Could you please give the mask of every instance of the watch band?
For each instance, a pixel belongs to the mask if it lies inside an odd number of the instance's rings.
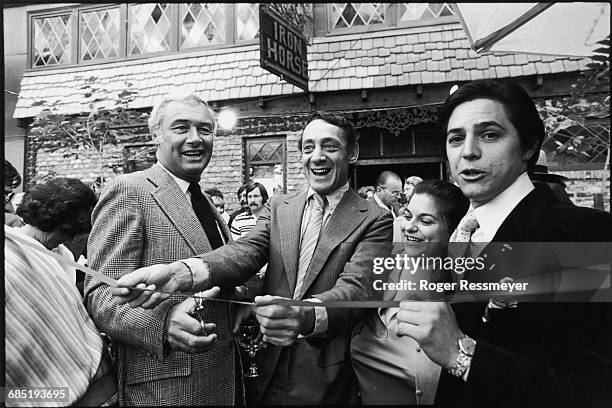
[[[461,378],[469,368],[471,364],[472,358],[472,354],[465,350],[462,344],[462,340],[475,341],[466,335],[462,338],[457,340],[457,344],[459,353],[456,358],[455,365],[447,371],[452,375]]]

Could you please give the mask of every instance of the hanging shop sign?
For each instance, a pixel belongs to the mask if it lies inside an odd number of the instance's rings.
[[[307,40],[304,35],[279,14],[267,5],[260,5],[259,10],[260,36],[260,66],[266,70],[278,76],[282,79],[308,92]]]

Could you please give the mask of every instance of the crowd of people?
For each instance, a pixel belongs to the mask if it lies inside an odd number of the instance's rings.
[[[168,96],[154,106],[149,119],[150,132],[157,147],[157,162],[151,168],[113,178],[97,196],[79,180],[59,178],[40,183],[27,192],[17,212],[23,224],[5,227],[7,387],[70,387],[70,405],[322,405],[385,404],[460,406],[604,406],[612,399],[612,304],[604,302],[528,302],[495,294],[484,300],[453,302],[454,290],[438,291],[403,285],[407,282],[454,283],[503,277],[503,281],[521,281],[531,270],[539,253],[515,253],[508,268],[494,243],[549,242],[612,242],[612,216],[608,213],[576,206],[558,196],[535,168],[544,138],[544,125],[527,91],[509,81],[481,80],[462,85],[446,99],[438,118],[453,182],[382,172],[374,185],[355,190],[349,184],[350,166],[358,162],[358,136],[350,120],[338,113],[312,112],[297,143],[307,188],[294,194],[269,196],[262,183],[245,183],[237,192],[241,208],[229,216],[220,190],[207,188],[203,173],[211,159],[217,124],[214,111],[196,95]],[[381,275],[374,273],[374,259],[390,259],[397,255],[413,258],[482,257],[486,273],[460,273],[422,263],[416,268],[392,267]],[[52,253],[75,259],[62,245],[88,233],[86,253],[90,268],[118,281],[116,287],[88,274],[81,298],[72,270]],[[255,356],[262,375],[245,379],[240,350],[235,341],[242,321],[255,317],[265,345]],[[334,302],[360,302],[379,301],[380,307],[334,307]],[[394,284],[375,290],[376,278]]]

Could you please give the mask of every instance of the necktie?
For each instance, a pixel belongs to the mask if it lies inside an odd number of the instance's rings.
[[[450,252],[456,257],[466,256],[466,251],[468,257],[469,253],[471,238],[474,232],[479,228],[479,224],[474,212],[474,210],[470,210],[461,220],[457,228],[451,237],[450,242],[456,243],[451,245],[452,250]],[[464,243],[462,244],[455,244],[457,243]]]
[[[310,215],[302,240],[300,247],[298,270],[296,284],[293,299],[298,301],[301,297],[301,294],[307,270],[312,259],[313,254],[319,237],[323,219],[325,203],[325,199],[315,193],[311,202]]]
[[[193,209],[205,232],[211,246],[213,250],[223,245],[223,242],[216,224],[215,217],[209,204],[201,191],[200,186],[196,183],[190,183],[188,190],[191,194],[191,200]]]

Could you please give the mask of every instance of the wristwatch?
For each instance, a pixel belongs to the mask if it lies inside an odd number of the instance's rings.
[[[476,345],[476,341],[468,336],[464,335],[465,336],[457,340],[458,347],[459,353],[455,362],[455,366],[448,370],[452,375],[461,378],[463,376],[470,366]]]

